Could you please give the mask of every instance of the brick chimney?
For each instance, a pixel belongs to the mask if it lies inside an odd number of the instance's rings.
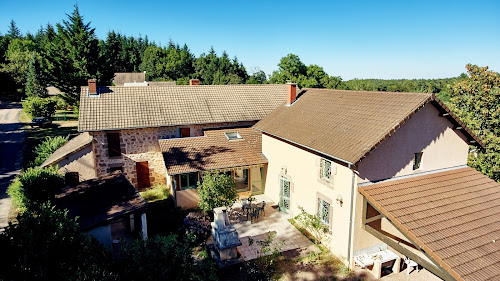
[[[291,105],[296,99],[296,92],[297,84],[295,83],[287,83],[287,104],[285,105]]]
[[[89,86],[88,92],[89,94],[94,95],[98,94],[97,91],[96,79],[89,79],[88,82],[88,88]]]
[[[198,79],[190,79],[189,81],[189,85],[200,85],[200,80]]]

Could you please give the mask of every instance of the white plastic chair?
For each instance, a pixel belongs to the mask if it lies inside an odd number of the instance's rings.
[[[406,263],[407,267],[407,275],[411,274],[410,273],[410,269],[411,267],[415,267],[416,272],[419,272],[418,264],[414,261],[405,256],[404,257],[404,262]]]

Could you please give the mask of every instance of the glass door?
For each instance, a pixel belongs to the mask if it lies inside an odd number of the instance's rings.
[[[282,211],[286,213],[289,213],[290,207],[290,181],[285,178],[280,178],[280,186],[279,203],[279,207],[280,211]]]
[[[264,180],[263,182],[264,176],[264,167],[254,167],[250,169],[251,187],[251,195],[256,195],[263,194],[264,192]]]
[[[247,169],[243,169],[239,170],[235,170],[234,173],[234,180],[236,184],[236,188],[238,192],[250,191],[249,190],[249,180],[248,176],[249,174],[249,170]]]

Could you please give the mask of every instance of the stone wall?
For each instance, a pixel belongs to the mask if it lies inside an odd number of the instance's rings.
[[[203,135],[203,129],[220,128],[244,125],[251,125],[256,122],[229,122],[227,123],[217,123],[198,125],[149,128],[118,130],[120,131],[109,131],[89,132],[94,138],[93,143],[94,153],[96,160],[96,168],[97,176],[101,176],[110,172],[110,169],[117,167],[123,167],[123,173],[136,188],[137,186],[137,181],[136,162],[148,162],[151,185],[160,184],[171,185],[166,183],[166,169],[161,151],[159,145],[158,140],[179,137],[180,135],[179,129],[189,127],[190,131],[191,137]],[[121,151],[122,155],[117,157],[108,157],[108,146],[106,133],[110,132],[120,132],[120,137]]]

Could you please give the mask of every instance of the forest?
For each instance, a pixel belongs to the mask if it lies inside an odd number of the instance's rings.
[[[338,89],[405,92],[429,92],[436,93],[445,100],[449,100],[449,84],[467,77],[464,73],[459,77],[443,79],[384,80],[376,79],[355,79],[344,82],[340,76],[329,75],[320,65],[305,65],[297,55],[289,54],[281,58],[277,69],[268,76],[261,70],[257,68],[249,72],[236,56],[232,57],[226,52],[219,54],[211,47],[208,51],[197,56],[191,52],[188,45],[175,43],[171,38],[167,46],[162,46],[144,36],[134,37],[112,31],[108,32],[106,38],[98,39],[90,22],[85,22],[76,5],[74,10],[66,19],[59,23],[46,25],[34,33],[20,31],[13,19],[4,35],[0,33],[0,78],[5,84],[0,90],[0,95],[20,98],[46,95],[45,86],[50,85],[59,88],[71,104],[77,103],[80,86],[85,85],[88,78],[96,78],[101,85],[110,85],[115,72],[146,72],[146,81],[176,81],[177,85],[187,84],[189,79],[196,78],[204,85],[219,84],[255,84],[295,82],[301,87],[310,87]]]
[[[67,15],[67,19],[54,25],[49,24],[34,33],[20,31],[13,19],[5,34],[0,34],[0,76],[3,86],[0,90],[0,96],[9,96],[14,99],[47,97],[46,85],[51,85],[60,89],[67,103],[77,107],[80,87],[87,84],[88,78],[97,78],[99,85],[110,85],[115,72],[133,72],[146,71],[146,80],[151,81],[175,81],[178,85],[187,84],[190,78],[198,78],[203,85],[226,84],[254,84],[295,82],[299,87],[400,92],[423,92],[434,93],[441,99],[479,136],[485,141],[486,148],[481,148],[477,151],[478,156],[470,159],[468,164],[500,182],[500,155],[498,123],[500,119],[500,75],[486,68],[470,64],[466,66],[467,72],[457,77],[441,79],[401,79],[393,80],[371,79],[355,79],[344,82],[340,76],[329,75],[320,65],[305,65],[296,54],[288,54],[281,58],[276,70],[268,76],[261,70],[257,69],[249,73],[242,62],[226,53],[219,54],[212,48],[196,57],[186,44],[182,45],[170,40],[167,46],[162,46],[144,36],[132,37],[111,30],[104,39],[97,38],[94,28],[83,17],[75,4],[74,12]]]

